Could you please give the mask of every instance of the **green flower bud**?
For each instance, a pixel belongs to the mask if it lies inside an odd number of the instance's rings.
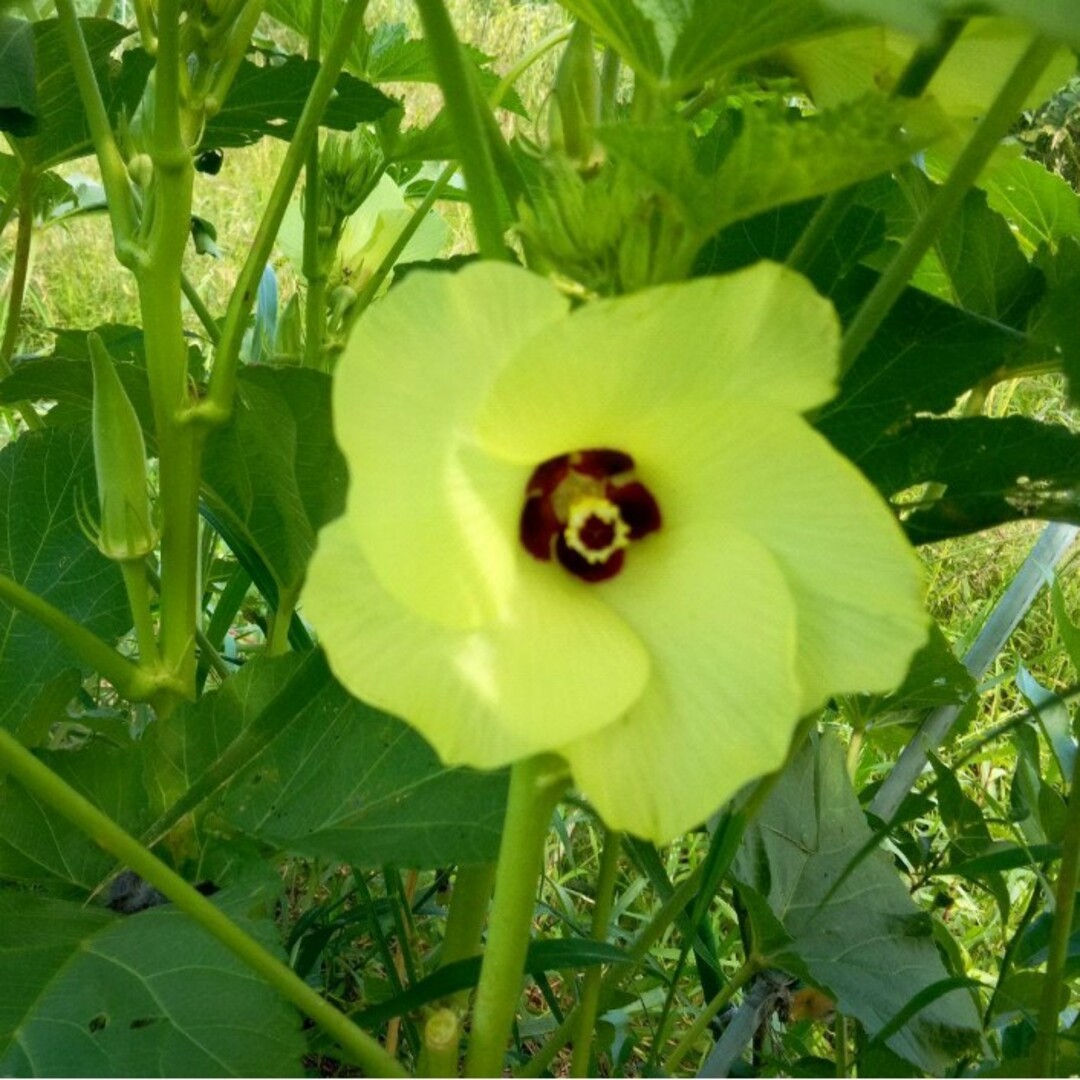
[[[594,56],[593,31],[584,23],[579,21],[575,24],[556,73],[553,104],[549,116],[549,135],[552,146],[565,152],[568,157],[586,167],[592,165],[595,145],[594,133],[600,117],[600,82]]]
[[[145,447],[141,426],[105,346],[97,335],[91,334],[89,338],[94,390],[92,416],[92,427],[100,516],[96,538],[99,549],[107,557],[118,561],[141,560],[155,548],[158,538],[152,519],[148,490]]]
[[[148,189],[152,181],[153,175],[153,161],[146,153],[139,153],[132,157],[127,166],[128,173],[133,182],[144,190]]]
[[[331,231],[340,234],[340,223],[353,214],[370,194],[382,173],[384,162],[382,150],[377,138],[366,129],[360,128],[349,136],[328,135],[320,151],[320,190]]]

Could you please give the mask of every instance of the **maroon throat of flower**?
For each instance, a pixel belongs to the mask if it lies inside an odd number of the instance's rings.
[[[539,464],[526,484],[525,499],[520,520],[520,540],[528,552],[541,561],[558,560],[566,570],[585,581],[595,583],[613,578],[623,567],[627,546],[660,528],[661,518],[658,504],[646,486],[633,477],[634,463],[632,456],[614,449],[590,449],[564,454]]]

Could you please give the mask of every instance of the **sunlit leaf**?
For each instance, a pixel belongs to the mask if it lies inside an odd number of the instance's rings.
[[[788,955],[837,1001],[838,1011],[857,1019],[873,1037],[916,995],[949,976],[933,943],[929,916],[916,907],[885,855],[874,852],[845,877],[849,862],[860,853],[872,835],[850,784],[839,742],[827,737],[809,743],[784,772],[755,820],[750,825],[733,871],[737,881],[766,901],[790,941],[769,958],[772,965],[783,968]],[[926,1006],[888,1040],[888,1046],[932,1074],[941,1074],[959,1051],[978,1047],[981,1020],[969,993],[955,989]]]
[[[945,485],[945,491],[932,504],[909,515],[904,526],[915,542],[923,543],[982,530],[1007,521],[1029,518],[1080,522],[1080,437],[1065,427],[1020,416],[995,419],[981,417],[937,419],[917,417],[896,434],[886,434],[857,457],[857,464],[884,493],[891,495],[923,482]]]
[[[209,120],[204,131],[201,146],[220,148],[246,146],[267,135],[288,141],[292,138],[303,107],[319,69],[318,63],[290,55],[281,63],[256,64],[248,59],[242,63],[221,110]],[[351,131],[358,123],[376,120],[395,104],[378,89],[344,72],[337,80],[336,90],[321,119],[322,126]]]
[[[942,18],[953,15],[962,16],[971,8],[964,0],[822,0],[825,6],[837,12],[855,14],[892,25],[923,37],[929,37]],[[1080,11],[1072,0],[988,0],[978,6],[980,13],[999,14],[1022,20],[1041,33],[1075,45],[1080,44]]]

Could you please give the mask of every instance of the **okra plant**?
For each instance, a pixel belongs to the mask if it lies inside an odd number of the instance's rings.
[[[464,6],[417,0],[406,25],[371,0],[170,0],[10,0],[0,11],[0,216],[6,309],[0,352],[0,620],[0,1070],[6,1075],[935,1075],[1075,1073],[1080,797],[1070,695],[1020,671],[1021,706],[996,725],[979,720],[982,662],[958,658],[927,609],[924,546],[1024,519],[1080,523],[1080,440],[1069,420],[986,409],[997,385],[1080,371],[1080,196],[1027,148],[1041,117],[1074,118],[1080,11],[1054,0],[678,0],[549,0],[550,34],[492,59],[458,36]],[[96,233],[138,295],[139,323],[44,327],[34,321],[32,256],[43,229],[95,211]],[[267,198],[250,197],[252,236],[222,304],[191,271],[227,243],[199,204],[196,185],[275,139],[287,143]],[[952,918],[954,887],[983,898],[993,920],[977,940]],[[1066,590],[1052,591],[1062,655],[1080,668]],[[1009,745],[1011,770],[972,784],[969,764]],[[90,156],[101,184],[79,180],[74,163]]]

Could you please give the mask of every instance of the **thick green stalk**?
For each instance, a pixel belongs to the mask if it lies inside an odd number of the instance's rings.
[[[570,1073],[571,1077],[588,1077],[591,1057],[593,1034],[599,1007],[601,983],[601,967],[593,966],[586,971],[579,1001],[579,1017],[575,1033]],[[622,842],[621,834],[608,831],[604,842],[599,871],[591,927],[592,940],[602,942],[607,940]]]
[[[460,1021],[456,1012],[448,1008],[442,1008],[434,1011],[425,1022],[423,1036],[423,1046],[420,1062],[421,1068],[419,1076],[435,1078],[457,1077],[458,1071],[460,1036]]]
[[[569,780],[562,760],[546,754],[521,761],[512,765],[508,802],[497,866],[494,899],[474,1009],[466,1065],[467,1077],[502,1076],[504,1056],[521,995],[522,980],[535,906],[537,886],[552,813]]]
[[[664,1062],[664,1073],[670,1076],[706,1030],[710,1022],[741,988],[761,970],[761,964],[756,957],[750,956],[740,967],[695,1019],[682,1038]]]
[[[957,210],[990,157],[1010,128],[1028,96],[1057,49],[1054,42],[1038,36],[1029,46],[971,137],[946,180],[862,305],[845,332],[841,346],[841,372],[849,368],[877,331],[943,227]]]
[[[92,64],[76,13],[73,0],[56,0],[58,20],[83,106],[97,157],[107,198],[117,256],[122,264],[132,268],[138,256],[132,246],[137,229],[137,213],[124,162],[115,141],[106,109],[93,70]]]
[[[198,497],[203,431],[180,422],[192,399],[187,368],[188,354],[182,315],[182,260],[188,240],[194,170],[191,156],[181,137],[178,85],[167,78],[165,92],[159,81],[155,101],[155,126],[149,148],[153,166],[152,206],[148,223],[145,261],[136,271],[159,458],[159,503],[161,515],[161,651],[163,663],[192,697],[195,689],[195,629],[198,618]],[[159,8],[159,72],[176,68],[164,61],[169,42],[175,40],[175,26],[169,31],[165,7]],[[171,93],[173,104],[171,111],[161,108]],[[171,123],[164,119],[165,111],[172,115]]]
[[[478,250],[485,259],[504,259],[508,257],[503,237],[504,230],[500,209],[500,188],[481,110],[487,107],[482,100],[466,62],[443,0],[416,0],[430,56],[444,96],[445,103],[456,138],[471,209]]]
[[[444,937],[439,959],[440,967],[477,955],[481,952],[482,935],[495,880],[496,866],[493,862],[459,867],[455,875]]]
[[[331,96],[346,55],[361,24],[369,0],[347,0],[335,33],[306,102],[246,260],[230,298],[206,399],[190,410],[189,418],[213,425],[224,423],[230,414],[235,391],[240,350],[248,318],[262,274],[311,144],[316,139],[320,120]]]
[[[106,679],[128,700],[147,701],[155,697],[163,688],[163,680],[142,669],[118,653],[102,640],[41,597],[5,576],[0,574],[0,599],[27,614],[52,632],[85,663]]]
[[[405,1077],[405,1070],[373,1039],[322,998],[317,992],[183,879],[37,759],[8,732],[0,729],[0,766],[39,799],[84,831],[94,842],[167,896],[176,906],[221,943],[305,1015],[315,1022],[372,1076]]]
[[[1073,927],[1076,892],[1080,881],[1080,754],[1076,754],[1069,790],[1067,815],[1062,841],[1062,860],[1056,884],[1053,921],[1048,948],[1048,957],[1040,1004],[1037,1033],[1031,1057],[1031,1075],[1037,1077],[1052,1077],[1057,1075],[1057,1047],[1060,1004]]]

